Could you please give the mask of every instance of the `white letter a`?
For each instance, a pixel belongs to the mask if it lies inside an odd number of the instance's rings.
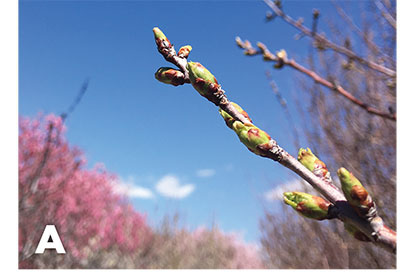
[[[64,247],[58,234],[55,225],[46,225],[46,226],[35,252],[35,254],[40,254],[44,253],[45,249],[56,249],[57,253],[60,254],[64,254],[66,253]],[[49,241],[50,236],[52,240],[52,242],[49,242]]]

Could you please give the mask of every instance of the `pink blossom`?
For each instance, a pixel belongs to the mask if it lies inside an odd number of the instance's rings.
[[[116,246],[127,253],[132,253],[142,244],[142,231],[147,234],[151,232],[146,223],[145,217],[134,210],[132,206],[113,193],[111,183],[117,177],[106,171],[104,165],[97,165],[91,170],[84,167],[86,161],[81,151],[69,145],[65,138],[66,128],[60,117],[51,114],[47,116],[39,115],[36,119],[23,118],[19,120],[19,235],[20,267],[34,267],[34,257],[31,257],[46,224],[55,224],[66,250],[72,258],[81,261],[86,254],[82,252],[86,246],[98,249],[100,243],[104,249]],[[50,124],[53,128],[49,139]]]

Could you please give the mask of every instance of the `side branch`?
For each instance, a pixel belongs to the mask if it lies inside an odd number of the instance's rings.
[[[259,42],[257,45],[259,49],[257,50],[252,47],[251,43],[247,41],[243,42],[238,36],[236,42],[240,48],[245,49],[245,54],[251,56],[258,55],[262,55],[264,61],[271,61],[276,62],[275,68],[281,68],[285,65],[289,66],[298,71],[312,78],[315,82],[320,84],[338,93],[343,96],[351,102],[362,108],[371,114],[395,121],[396,121],[396,113],[383,112],[369,105],[357,98],[341,86],[334,82],[329,81],[319,75],[315,72],[311,70],[306,68],[298,63],[293,59],[288,59],[285,52],[282,51],[275,55],[270,52],[265,45]]]
[[[357,61],[362,64],[363,64],[372,69],[380,72],[395,79],[396,75],[396,72],[386,67],[373,62],[359,56],[352,51],[342,46],[337,45],[322,35],[317,33],[313,33],[309,28],[305,27],[302,23],[295,20],[291,17],[283,12],[281,8],[280,8],[271,0],[263,0],[273,11],[276,15],[280,17],[286,22],[293,26],[302,32],[302,34],[309,36],[324,47],[329,48],[350,58]]]
[[[381,12],[382,15],[393,28],[396,29],[396,21],[390,14],[386,9],[384,5],[380,2],[376,0],[374,2],[377,7]]]

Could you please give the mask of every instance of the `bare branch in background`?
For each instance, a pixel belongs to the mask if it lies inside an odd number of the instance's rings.
[[[396,72],[382,65],[376,63],[360,56],[348,49],[342,46],[336,44],[329,40],[323,35],[317,33],[313,34],[312,30],[311,30],[306,27],[300,22],[298,22],[288,15],[284,13],[282,9],[275,4],[272,0],[264,0],[265,3],[272,9],[275,14],[291,25],[298,29],[304,34],[313,38],[316,43],[318,44],[321,49],[325,48],[329,48],[333,50],[357,61],[362,64],[367,66],[372,69],[380,72],[390,77],[395,78],[396,76]]]
[[[385,6],[380,1],[376,0],[374,0],[374,2],[376,6],[381,12],[382,15],[395,30],[396,28],[396,21],[390,14],[387,10]]]
[[[296,74],[298,88],[296,95],[299,99],[296,105],[302,121],[301,129],[307,140],[326,160],[330,166],[340,166],[344,164],[361,179],[373,196],[381,217],[387,222],[390,227],[396,228],[396,126],[392,121],[354,108],[354,103],[348,100],[343,101],[343,97],[338,93],[326,93],[320,84],[307,74]],[[395,71],[396,65],[396,31],[381,14],[372,1],[361,1],[356,5],[341,1],[334,4],[338,15],[328,14],[324,21],[329,29],[330,40],[352,51],[357,51],[359,55]],[[309,68],[331,83],[339,83],[356,98],[383,113],[395,115],[396,111],[396,78],[389,78],[377,70],[371,69],[367,66],[360,66],[357,61],[339,52],[325,50],[324,45],[311,39],[309,54],[302,62],[306,62]],[[318,262],[318,268],[328,267],[333,268],[396,268],[395,255],[384,254],[373,246],[361,244],[353,240],[347,240],[347,246],[342,253],[349,253],[348,263],[343,267],[342,263],[337,262],[331,265],[332,255],[328,251],[323,250],[329,263]],[[294,238],[285,242],[285,246],[300,248],[292,251],[292,257],[281,263],[280,268],[314,268],[309,262],[303,263],[295,260],[296,256],[300,260],[312,255],[305,255],[300,243],[296,240],[308,236],[292,229],[284,234],[295,234]],[[395,20],[396,1],[386,0],[381,2]],[[329,228],[338,234],[345,240],[347,235],[333,223],[329,223]],[[275,251],[270,242],[264,242],[263,246],[268,252]],[[325,244],[315,242],[314,249],[325,249]],[[251,47],[245,54],[253,55],[260,51]],[[283,68],[284,62],[280,61],[275,63],[276,68]],[[346,14],[345,8],[353,8],[358,9]],[[269,12],[271,20],[278,17],[275,13]],[[282,10],[282,2],[277,0],[275,4]],[[281,253],[272,253],[272,257],[279,258]],[[319,260],[320,253],[316,253],[313,260]],[[251,46],[250,42],[245,41],[244,46]],[[283,220],[289,220],[290,216],[285,216]],[[296,24],[304,24],[299,19]],[[296,36],[306,35],[302,32]],[[280,56],[286,56],[281,51]],[[301,226],[298,221],[295,226]],[[275,219],[267,221],[272,223]]]
[[[296,148],[300,148],[299,139],[299,137],[296,124],[293,119],[290,113],[288,108],[286,99],[282,96],[276,83],[272,78],[270,73],[266,72],[267,79],[269,80],[270,86],[277,99],[285,114],[290,127],[292,130],[294,140],[294,144]]]
[[[311,34],[313,38],[314,36],[317,32],[318,21],[320,13],[317,9],[314,9],[313,12],[313,18],[312,29],[312,33]]]
[[[88,88],[90,79],[88,78],[86,78],[84,82],[83,82],[79,91],[73,102],[71,104],[66,111],[61,114],[61,117],[63,120],[64,123],[65,121],[69,115],[73,112],[80,102],[85,94]]]
[[[42,159],[39,164],[32,177],[31,184],[31,192],[35,194],[37,187],[37,182],[40,177],[42,171],[49,157],[50,153],[50,149],[52,142],[57,143],[59,136],[59,130],[54,141],[52,138],[52,134],[54,129],[54,126],[51,122],[48,127],[48,130],[46,142],[46,146],[44,150]],[[61,113],[61,117],[64,123],[66,118],[74,111],[76,107],[80,102],[82,98],[87,90],[89,83],[88,77],[83,83],[78,94],[67,110],[68,111]]]
[[[392,112],[383,112],[371,106],[370,106],[354,96],[337,83],[338,82],[334,80],[330,81],[322,77],[315,72],[306,68],[298,63],[293,59],[287,58],[287,54],[284,50],[280,51],[277,55],[272,54],[263,43],[257,42],[258,50],[252,47],[251,43],[247,39],[244,43],[238,36],[235,41],[239,47],[245,50],[244,53],[249,56],[262,55],[264,61],[272,61],[277,63],[273,67],[281,69],[285,64],[304,74],[312,78],[315,82],[320,84],[340,94],[353,103],[364,109],[369,113],[388,119],[396,121],[396,114]]]
[[[338,13],[341,17],[347,24],[359,37],[363,39],[363,41],[368,47],[370,49],[377,55],[381,55],[384,57],[385,61],[392,62],[393,60],[391,57],[379,49],[379,48],[370,38],[367,33],[362,31],[354,22],[350,16],[346,13],[344,9],[334,1],[333,4],[335,7]],[[391,65],[395,66],[396,65],[392,63]]]

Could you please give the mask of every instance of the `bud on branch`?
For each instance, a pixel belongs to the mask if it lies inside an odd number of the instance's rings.
[[[155,78],[161,82],[165,83],[166,84],[170,84],[175,86],[182,85],[185,83],[185,79],[184,74],[180,71],[167,67],[160,67],[155,74]]]
[[[301,192],[284,192],[284,202],[289,205],[293,207],[298,213],[305,217],[318,220],[323,220],[329,218],[328,211],[331,203],[320,197],[314,196],[313,195]]]
[[[228,127],[235,131],[239,138],[242,143],[252,152],[256,154],[264,157],[268,157],[268,152],[271,147],[270,144],[271,138],[268,134],[251,123],[243,123],[239,121],[235,121],[231,116],[221,109],[219,111],[221,115],[224,119]],[[251,121],[247,113],[236,103],[232,103],[237,110],[240,113]]]
[[[181,47],[178,52],[178,56],[182,58],[187,58],[192,49],[193,48],[189,45],[187,45],[182,47]]]
[[[276,55],[277,61],[274,65],[274,67],[278,69],[282,68],[287,60],[287,55],[286,51],[282,49],[282,50],[279,51]]]
[[[365,217],[370,218],[376,216],[376,208],[375,204],[372,199],[372,198],[367,191],[362,185],[360,181],[351,173],[346,170],[346,169],[342,167],[337,171],[341,184],[343,192],[346,198],[349,203],[356,211],[361,217]]]
[[[172,49],[175,54],[175,50],[173,50],[173,46],[164,34],[159,28],[155,27],[156,28],[153,28],[154,37],[159,51],[161,53],[164,55],[163,51],[164,52],[167,52],[167,54],[170,58],[171,59],[173,54],[172,53],[168,53]]]
[[[334,185],[333,184],[332,179],[328,170],[324,162],[323,162],[315,156],[309,148],[305,149],[301,148],[300,149],[298,153],[298,159],[300,163],[301,163],[309,170],[315,175],[333,187],[338,190],[338,188]]]
[[[187,67],[189,74],[189,78],[192,85],[202,96],[206,98],[217,106],[219,106],[222,102],[226,100],[224,93],[221,88],[216,79],[204,66],[197,62],[188,62]]]

